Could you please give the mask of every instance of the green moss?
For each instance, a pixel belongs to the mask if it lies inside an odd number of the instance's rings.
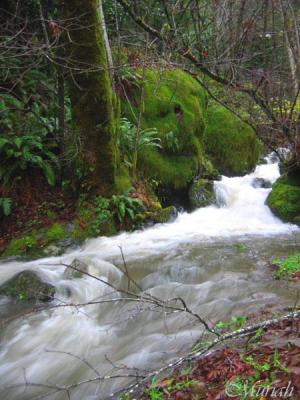
[[[125,164],[120,164],[120,165],[117,170],[115,182],[116,183],[115,188],[116,186],[116,194],[123,194],[127,192],[132,187],[132,183],[130,177],[128,169]]]
[[[78,29],[70,30],[65,49],[68,55],[72,58],[74,65],[87,66],[85,71],[83,67],[80,72],[70,76],[69,85],[73,117],[76,131],[80,134],[82,146],[80,153],[81,162],[86,178],[84,184],[84,189],[107,195],[114,193],[116,161],[116,127],[118,103],[112,92],[111,84],[107,66],[107,60],[99,12],[99,5],[97,0],[87,0],[83,2],[79,0],[63,2],[62,16],[67,19],[78,19]]]
[[[259,158],[261,150],[261,145],[251,127],[241,121],[229,111],[223,107],[218,105],[213,105],[208,108],[206,118],[206,126],[204,138],[205,150],[211,158],[215,166],[223,173],[227,175],[239,175],[248,172],[254,168]]]
[[[57,213],[51,210],[47,210],[46,213],[47,217],[50,221],[54,221],[57,217]]]
[[[25,255],[29,253],[32,249],[36,247],[38,243],[36,237],[32,235],[27,235],[21,238],[11,240],[8,246],[5,251],[4,250],[3,256],[8,257],[12,256]]]
[[[267,199],[267,205],[270,207],[274,214],[286,222],[294,222],[295,218],[297,223],[297,218],[300,214],[300,186],[296,185],[296,181],[284,176],[279,178],[272,187],[272,190]]]
[[[145,96],[142,121],[142,128],[156,128],[161,139],[162,149],[146,147],[142,150],[139,156],[139,170],[147,177],[154,178],[164,185],[171,185],[179,189],[187,186],[203,161],[202,142],[204,127],[204,120],[203,115],[205,96],[201,87],[196,83],[194,79],[184,72],[178,69],[174,69],[161,71],[148,69],[146,73],[145,90]],[[136,106],[138,103],[140,94],[138,89],[133,84],[132,89],[132,104],[123,99],[122,108],[123,114],[135,124],[138,112]],[[171,132],[176,140],[176,146],[169,146],[167,134]]]
[[[51,242],[64,239],[66,235],[64,227],[59,223],[55,223],[46,231],[45,238],[47,242]]]
[[[212,204],[215,200],[215,196],[213,188],[213,182],[207,179],[199,179],[194,182],[191,186],[189,190],[189,197],[190,205],[192,209],[196,209],[201,207],[205,207]]]
[[[300,215],[299,215],[295,217],[293,221],[294,223],[300,226]]]
[[[151,221],[155,223],[165,223],[173,219],[176,215],[177,214],[176,209],[174,206],[169,206],[169,207],[157,209],[156,211],[150,212],[146,212],[142,214],[138,214],[137,216],[140,221],[143,222],[147,221]]]
[[[199,172],[199,176],[203,177],[204,178],[212,180],[216,180],[220,179],[220,175],[219,172],[214,166],[210,160],[206,159],[204,159],[204,161]]]
[[[80,219],[75,219],[73,222],[73,228],[70,233],[71,236],[74,240],[79,241],[83,241],[89,237],[89,235],[88,230],[83,227]]]
[[[52,299],[55,292],[55,288],[51,285],[44,282],[32,271],[22,271],[0,287],[0,294],[24,301],[34,301],[32,300],[48,301]]]
[[[110,199],[99,196],[95,196],[92,200],[88,201],[83,201],[79,208],[78,213],[78,217],[73,222],[74,226],[70,233],[72,238],[78,241],[83,241],[87,239],[87,238],[96,237],[100,235],[110,236],[116,233],[116,228],[113,216],[111,209]]]
[[[140,166],[146,176],[153,178],[159,182],[160,184],[173,186],[176,190],[187,186],[188,182],[192,180],[199,166],[199,161],[197,157],[173,156],[168,157],[155,149],[146,149],[141,152],[140,162]]]
[[[83,201],[78,208],[78,217],[73,220],[71,224],[65,225],[58,222],[54,223],[48,228],[44,228],[30,231],[24,237],[11,240],[4,252],[1,255],[5,257],[18,256],[26,256],[26,258],[35,258],[51,254],[53,251],[52,247],[63,251],[64,246],[72,245],[72,238],[76,242],[80,242],[92,237],[96,237],[100,235],[110,236],[117,233],[116,225],[113,214],[110,208],[110,200],[100,197],[95,197],[89,201]]]
[[[297,273],[300,272],[300,253],[296,252],[283,259],[277,259],[273,260],[273,264],[277,267],[275,274],[276,279],[287,278],[293,276]]]

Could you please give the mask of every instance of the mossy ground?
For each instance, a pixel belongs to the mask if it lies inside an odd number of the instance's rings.
[[[273,186],[272,190],[267,199],[267,204],[271,209],[274,214],[286,222],[296,222],[300,215],[300,187],[298,184],[298,180],[291,178],[286,177],[288,176],[283,176],[277,180]]]
[[[45,255],[45,249],[50,245],[58,242],[62,240],[67,238],[68,234],[65,225],[59,222],[55,222],[47,228],[43,228],[30,230],[25,233],[23,237],[11,240],[8,244],[2,255],[5,257],[17,256],[32,257],[39,257]]]
[[[19,256],[27,258],[33,258],[51,255],[57,255],[63,252],[67,247],[78,245],[86,239],[99,236],[110,236],[114,235],[121,230],[132,230],[140,227],[143,222],[149,219],[149,212],[154,222],[164,222],[169,219],[169,210],[162,209],[161,205],[151,189],[142,182],[139,182],[134,189],[126,194],[115,195],[111,198],[106,198],[99,196],[82,196],[74,207],[77,209],[70,216],[68,220],[58,219],[60,215],[48,210],[46,220],[43,211],[40,215],[38,206],[33,220],[28,222],[22,231],[18,230],[18,237],[12,229],[2,248],[1,256],[6,257]]]
[[[220,105],[211,104],[208,108],[205,120],[206,124],[204,139],[205,150],[211,158],[215,166],[225,175],[241,175],[252,170],[258,161],[261,150],[261,145],[251,127],[241,121],[229,111]]]

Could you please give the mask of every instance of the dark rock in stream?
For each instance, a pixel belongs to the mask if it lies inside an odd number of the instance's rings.
[[[300,215],[298,216],[296,216],[293,221],[296,225],[300,226]]]
[[[215,203],[216,199],[214,191],[214,184],[212,180],[204,179],[198,179],[193,182],[189,190],[189,200],[192,210],[202,207],[205,207]]]
[[[252,182],[252,186],[255,188],[270,188],[272,187],[272,183],[269,181],[265,179],[261,178],[254,178]]]
[[[81,278],[85,275],[83,274],[88,272],[88,266],[84,261],[76,259],[75,258],[72,262],[70,267],[66,267],[66,268],[64,272],[64,278],[66,279]]]
[[[25,301],[38,301],[47,302],[52,300],[55,293],[55,287],[49,283],[45,282],[33,271],[26,270],[19,273],[14,276],[8,281],[3,284],[0,288],[0,296],[6,296],[16,300]]]
[[[174,206],[168,206],[170,207],[162,208],[158,209],[154,211],[149,211],[142,214],[138,214],[137,217],[140,222],[143,223],[144,227],[148,227],[154,225],[152,224],[161,223],[165,223],[172,222],[176,219],[178,215],[178,211],[176,207]]]

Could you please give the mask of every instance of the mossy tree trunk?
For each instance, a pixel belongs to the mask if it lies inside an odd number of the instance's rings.
[[[66,37],[67,43],[66,47],[68,56],[66,62],[69,72],[69,88],[72,106],[72,113],[74,124],[81,138],[80,160],[86,175],[85,186],[97,194],[109,196],[114,192],[116,159],[116,113],[114,109],[114,95],[110,78],[104,38],[99,11],[99,0],[61,0],[63,17],[66,21],[67,31]]]

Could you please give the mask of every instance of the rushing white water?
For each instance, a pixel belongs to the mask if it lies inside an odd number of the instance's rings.
[[[212,206],[200,209],[190,214],[182,213],[174,222],[155,226],[139,232],[121,234],[111,238],[102,237],[87,241],[84,246],[61,257],[42,259],[27,263],[12,261],[0,265],[0,285],[20,270],[33,269],[46,281],[56,286],[57,304],[80,303],[100,299],[117,299],[121,294],[112,292],[111,288],[87,276],[79,279],[66,279],[62,263],[69,264],[76,258],[85,262],[89,267],[89,272],[120,288],[126,286],[119,246],[123,249],[130,274],[146,290],[150,290],[152,294],[165,299],[180,295],[193,310],[212,321],[228,318],[232,314],[255,311],[264,305],[289,304],[293,298],[290,290],[270,278],[263,260],[275,255],[281,255],[295,247],[294,238],[299,232],[298,227],[283,223],[275,217],[264,203],[270,189],[255,188],[251,185],[256,177],[273,182],[279,177],[278,165],[270,162],[256,168],[254,173],[242,177],[230,178],[224,177],[214,185],[220,206]],[[48,387],[4,388],[24,381],[54,385],[70,384],[95,377],[95,372],[85,363],[63,352],[67,352],[87,360],[101,375],[116,371],[106,358],[119,365],[149,369],[155,368],[172,359],[192,345],[203,328],[189,316],[177,313],[168,315],[150,309],[143,305],[125,302],[119,303],[107,303],[76,308],[70,307],[44,311],[13,322],[1,333],[0,356],[0,400],[25,400],[51,391],[49,398],[54,400],[67,398],[64,392],[54,393]],[[72,390],[72,400],[104,399],[115,389],[125,384],[126,378],[97,384],[80,385]],[[234,245],[240,243],[246,244],[246,253],[241,255]],[[1,298],[0,305],[4,309],[11,307],[9,299]]]
[[[228,178],[224,176],[220,182],[215,182],[215,187],[219,203],[224,203],[223,207],[213,206],[201,208],[190,214],[186,213],[180,214],[174,223],[157,225],[150,229],[132,234],[124,233],[113,238],[100,238],[89,241],[81,250],[90,253],[100,251],[105,256],[117,255],[119,251],[118,246],[122,246],[127,257],[133,258],[142,257],[162,251],[170,250],[179,244],[214,239],[218,237],[229,237],[245,235],[271,235],[295,231],[295,226],[283,223],[273,215],[269,208],[265,204],[265,200],[271,189],[255,188],[251,185],[255,178],[262,178],[272,183],[280,176],[278,163],[272,163],[268,158],[268,164],[259,165],[253,173],[242,177]]]

